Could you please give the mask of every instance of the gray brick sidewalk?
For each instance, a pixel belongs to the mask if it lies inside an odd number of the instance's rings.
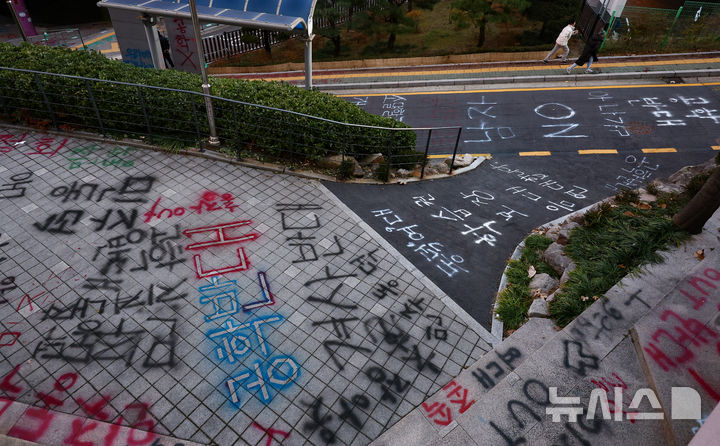
[[[0,140],[0,286],[3,301],[0,341],[0,433],[44,444],[172,444],[188,441],[203,444],[273,444],[269,437],[284,444],[366,445],[491,349],[478,332],[409,271],[405,264],[313,182],[193,157],[144,151],[114,144],[99,144],[75,138],[2,128]]]

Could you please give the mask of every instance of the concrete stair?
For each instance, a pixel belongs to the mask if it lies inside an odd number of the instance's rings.
[[[130,444],[141,444],[151,446],[201,446],[196,443],[125,426],[107,423],[84,417],[41,408],[5,398],[0,398],[0,446],[19,446],[42,445],[50,446],[63,445],[83,445],[126,446]]]
[[[705,417],[714,409],[720,388],[720,246],[716,228],[720,225],[720,213],[716,213],[703,234],[694,237],[686,244],[665,254],[666,263],[644,267],[642,274],[624,279],[561,331],[555,331],[550,321],[534,318],[374,441],[372,445],[554,445],[625,444],[684,445],[689,443]],[[701,418],[673,421],[670,405],[673,385],[696,388],[701,398]],[[607,419],[603,419],[601,403],[597,401],[595,419],[586,419],[592,391],[597,399],[603,393],[607,399]],[[582,414],[573,422],[566,413],[555,423],[552,414],[555,408],[582,408]],[[639,389],[652,389],[663,407],[653,407],[647,397],[632,405]],[[655,345],[677,364],[665,370],[656,360]],[[579,402],[550,403],[549,388],[556,388],[558,397],[579,398]],[[691,289],[696,298],[705,298],[705,303],[695,310],[698,301],[685,297]],[[706,257],[701,262],[693,254],[703,248]],[[657,419],[643,419],[633,413],[649,413]],[[702,294],[695,286],[699,286],[708,294]]]

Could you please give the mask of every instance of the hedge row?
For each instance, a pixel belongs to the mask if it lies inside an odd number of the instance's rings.
[[[100,129],[105,133],[126,134],[148,134],[172,140],[193,141],[203,138],[209,133],[205,112],[204,97],[177,91],[171,91],[43,75],[39,76],[0,69],[1,111],[17,119],[54,120],[54,124]],[[250,149],[279,154],[291,152],[310,158],[317,158],[334,153],[362,154],[366,153],[405,154],[415,150],[415,134],[411,131],[394,131],[336,124],[304,116],[214,99],[213,103],[219,136],[224,143],[230,143],[239,150]],[[99,53],[24,44],[18,47],[0,42],[0,66],[197,92],[202,92],[200,75],[168,70],[145,69],[109,59]],[[211,78],[212,94],[222,98],[286,110],[339,122],[386,128],[407,128],[405,124],[391,119],[373,115],[341,99],[319,91],[301,89],[286,83]],[[51,103],[52,113],[48,111],[47,102]]]

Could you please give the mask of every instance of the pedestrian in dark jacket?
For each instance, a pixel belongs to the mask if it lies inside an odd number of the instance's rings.
[[[174,63],[171,56],[170,52],[170,48],[169,39],[162,34],[158,31],[158,35],[166,67],[174,68]]]
[[[584,72],[588,74],[597,72],[590,69],[593,62],[598,60],[597,52],[598,52],[602,44],[605,34],[605,30],[601,30],[589,38],[585,45],[581,56],[571,66],[566,69],[567,73],[571,74],[572,69],[578,66],[584,66],[587,62],[587,68]]]

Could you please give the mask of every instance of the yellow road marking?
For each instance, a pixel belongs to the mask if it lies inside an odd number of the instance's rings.
[[[443,155],[428,155],[429,160],[430,159],[437,159],[450,157],[453,155],[451,154],[445,154]],[[492,155],[489,153],[482,153],[478,154],[470,154],[471,156],[476,157],[482,157],[491,158]],[[457,154],[458,157],[462,155],[463,154]]]
[[[616,154],[619,152],[615,149],[590,149],[586,150],[578,150],[578,153],[582,155],[599,154]]]
[[[518,155],[521,156],[551,156],[551,152],[549,151],[530,151],[528,152],[519,152]]]
[[[107,53],[120,52],[119,45],[116,41],[111,44],[111,48],[107,49],[103,49],[99,51],[104,54]]]
[[[673,153],[677,152],[677,149],[673,148],[647,148],[642,150],[643,153]]]
[[[319,80],[324,79],[343,78],[347,79],[369,77],[390,77],[413,76],[427,76],[431,75],[444,76],[455,74],[471,74],[484,73],[505,72],[509,73],[521,71],[546,71],[551,68],[544,64],[536,66],[492,68],[485,68],[461,70],[424,70],[412,71],[353,73],[341,75],[328,75],[318,74],[312,77]],[[716,63],[720,62],[720,58],[704,58],[700,59],[687,59],[625,63],[596,63],[592,65],[601,68],[616,67],[651,66],[674,65],[681,65],[699,63]],[[281,80],[303,80],[305,75],[285,77]],[[265,79],[260,76],[251,80]]]
[[[86,46],[90,45],[99,41],[115,35],[115,31],[109,33],[84,42]],[[79,44],[72,47],[70,48],[74,50],[77,49],[81,48],[84,46],[81,44]]]
[[[711,146],[712,149],[717,151],[720,150],[720,146]]]

